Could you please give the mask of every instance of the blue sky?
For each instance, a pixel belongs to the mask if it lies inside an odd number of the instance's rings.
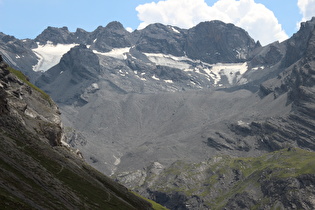
[[[165,0],[161,1],[157,0],[118,0],[112,1],[94,0],[0,0],[0,32],[11,35],[21,39],[26,38],[34,38],[49,26],[60,27],[67,26],[70,31],[74,31],[78,28],[82,28],[88,31],[92,31],[101,25],[105,26],[111,21],[119,21],[125,26],[133,29],[142,28],[151,23],[156,22],[160,22],[165,24],[176,25],[183,28],[189,28],[201,21],[215,19],[219,19],[225,22],[231,22],[247,30],[254,39],[259,40],[266,44],[276,40],[283,40],[290,36],[298,30],[297,26],[300,21],[309,19],[315,12],[315,0]],[[269,32],[264,36],[260,35],[264,32]],[[278,34],[273,37],[267,34]]]

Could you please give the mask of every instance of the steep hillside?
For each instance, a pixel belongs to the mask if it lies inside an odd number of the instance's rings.
[[[102,174],[86,164],[80,157],[80,153],[76,153],[63,145],[64,138],[63,131],[60,119],[60,113],[57,107],[48,95],[29,83],[24,75],[17,71],[9,67],[2,61],[2,57],[0,56],[0,145],[0,207],[6,209],[116,209],[153,209],[152,205],[132,193],[126,188],[121,185],[114,182]]]
[[[263,209],[315,209],[315,169],[313,166],[315,159],[315,153],[299,149],[289,148],[275,152],[266,154],[262,156],[254,158],[238,158],[227,156],[217,156],[203,162],[193,164],[183,161],[176,161],[169,167],[165,168],[157,162],[141,170],[119,174],[116,179],[127,186],[150,198],[155,200],[171,209]]]

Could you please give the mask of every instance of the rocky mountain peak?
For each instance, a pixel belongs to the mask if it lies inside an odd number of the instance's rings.
[[[144,29],[133,33],[138,36],[138,40],[136,46],[137,50],[144,52],[151,53],[158,53],[169,54],[177,56],[184,56],[185,54],[184,48],[185,38],[185,34],[180,32],[184,30],[182,30],[171,26],[167,26],[159,23],[155,23],[148,26]]]
[[[55,45],[59,43],[60,44],[67,44],[72,43],[72,34],[73,33],[69,32],[68,28],[64,26],[65,27],[60,28],[54,27],[49,26],[39,35],[35,38],[35,41],[40,43],[41,44],[45,44],[49,41],[53,43]]]
[[[55,99],[60,103],[73,103],[73,101],[77,101],[79,98],[77,91],[81,92],[97,79],[100,75],[101,69],[98,56],[91,51],[86,45],[81,44],[74,47],[61,58],[60,63],[49,70],[39,78],[36,84],[41,87],[46,86],[45,90]],[[55,90],[55,91],[48,90],[51,88]]]
[[[122,24],[116,21],[110,23],[105,27],[100,26],[93,32],[92,33],[90,37],[90,42],[91,40],[92,44],[91,48],[101,52],[107,52],[113,49],[114,48],[121,48],[128,47],[132,46],[131,35],[123,26]]]
[[[308,21],[301,23],[301,25],[300,30],[296,33],[289,39],[284,42],[286,46],[286,54],[282,64],[283,67],[288,67],[297,61],[306,54],[309,49],[311,53],[312,51],[309,44],[310,44],[311,39],[314,35],[315,25],[315,19],[314,17],[309,21]]]
[[[192,28],[188,30],[187,38],[186,43],[186,52],[188,56],[194,59],[201,58],[201,60],[210,63],[222,62],[227,63],[235,63],[244,61],[249,58],[251,53],[255,48],[260,47],[249,35],[246,31],[232,24],[226,24],[220,21],[210,21],[208,22],[203,22]]]
[[[105,28],[109,30],[125,30],[124,26],[119,22],[117,21],[113,21],[109,23],[108,23]]]

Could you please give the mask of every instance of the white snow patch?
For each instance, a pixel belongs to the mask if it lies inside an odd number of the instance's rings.
[[[242,78],[241,77],[248,69],[247,63],[246,62],[244,63],[240,63],[222,64],[220,63],[213,65],[211,71],[209,72],[214,74],[209,74],[213,76],[214,75],[216,76],[212,77],[215,81],[215,84],[220,81],[222,76],[226,76],[228,80],[229,84],[233,84],[233,83],[236,78],[237,81]]]
[[[72,48],[79,44],[61,44],[53,45],[52,42],[48,41],[45,45],[38,45],[38,47],[32,50],[38,56],[39,60],[37,64],[33,66],[33,70],[36,71],[46,71],[60,62],[61,57],[66,53]]]
[[[96,51],[97,50],[93,50],[94,53],[97,54],[111,57],[123,60],[127,59],[127,54],[130,50],[132,48],[128,47],[126,48],[115,48],[113,49],[109,52],[104,53]]]
[[[22,58],[18,55],[16,55],[16,59]]]
[[[96,83],[94,83],[91,85],[93,89],[99,89],[99,85]]]
[[[176,68],[184,70],[184,69],[188,69],[190,66],[190,65],[184,62],[180,62],[183,61],[192,61],[192,60],[186,57],[178,57],[171,55],[160,54],[154,53],[144,53],[150,61],[158,65],[171,67],[172,68]]]
[[[62,74],[64,72],[62,71],[59,73]]]
[[[246,62],[244,63],[232,63],[224,64],[220,63],[216,64],[210,64],[203,62],[199,60],[193,60],[185,56],[179,57],[171,55],[152,53],[145,53],[145,54],[149,60],[157,65],[166,66],[173,68],[177,68],[186,72],[192,72],[204,75],[208,80],[214,80],[214,85],[218,85],[222,78],[222,76],[226,76],[229,84],[233,84],[235,82],[242,83],[246,83],[246,80],[242,79],[242,75],[248,70],[248,66]],[[193,63],[194,65],[189,64]]]
[[[93,42],[94,44],[97,40],[97,38],[93,40]]]
[[[121,76],[126,76],[126,73],[128,72],[122,72],[124,71],[120,70],[118,71]]]
[[[159,78],[154,75],[153,74],[152,79],[157,80],[161,80]]]
[[[169,83],[173,83],[173,81],[171,80],[164,80],[164,82]]]
[[[260,66],[252,68],[252,70],[256,70],[254,71],[258,70],[262,70],[265,69],[265,66]]]
[[[118,158],[114,155],[113,156],[115,159],[114,165],[116,166],[120,164],[121,160],[122,159]]]
[[[139,78],[143,81],[146,81],[146,78]]]
[[[176,33],[180,33],[176,28],[172,27],[171,27],[174,32]]]

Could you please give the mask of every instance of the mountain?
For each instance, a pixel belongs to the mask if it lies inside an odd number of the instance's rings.
[[[36,55],[32,50],[32,48],[36,46],[36,43],[32,40],[27,39],[23,40],[16,39],[15,37],[8,35],[6,35],[0,32],[0,55],[1,53],[3,59],[11,66],[15,68],[20,70],[24,69],[23,71],[30,79],[31,77],[33,82],[39,75],[37,73],[32,70],[32,66],[36,65],[37,61],[37,57]]]
[[[234,190],[228,195],[218,194],[208,197],[203,194],[219,184],[210,185],[203,179],[199,180],[206,185],[190,193],[187,187],[197,183],[170,177],[178,184],[174,187],[170,188],[164,171],[171,170],[178,161],[183,161],[182,173],[186,175],[192,166],[210,160],[216,157],[236,158],[250,158],[254,161],[278,154],[281,149],[294,148],[301,154],[305,150],[315,151],[314,131],[314,79],[315,17],[312,20],[302,23],[299,31],[286,41],[272,43],[266,46],[261,46],[259,41],[255,42],[243,29],[219,21],[203,22],[190,29],[181,29],[177,27],[160,24],[152,24],[143,29],[130,33],[118,22],[109,23],[106,27],[99,26],[93,33],[79,29],[75,32],[69,32],[67,28],[48,28],[34,40],[25,41],[23,46],[39,56],[37,62],[30,71],[37,70],[36,84],[49,94],[59,104],[68,144],[81,151],[86,161],[94,167],[106,174],[116,177],[121,182],[129,185],[130,181],[134,179],[138,186],[131,186],[146,196],[157,200],[173,209],[209,208],[211,202],[215,202],[214,206],[232,208],[251,192],[244,190]],[[271,197],[279,192],[266,192],[263,185],[267,179],[253,180],[242,169],[236,167],[242,174],[242,178],[232,183],[230,177],[228,181],[233,188],[248,180],[258,186],[253,190],[259,194],[250,198],[244,208],[251,208],[257,204],[263,196]],[[287,201],[276,199],[267,203],[265,208],[275,206],[278,201],[280,208],[288,208],[287,203],[311,209],[312,200],[299,200],[299,205],[285,194]],[[289,184],[293,181],[311,178],[301,170],[288,181],[272,176],[278,182]],[[257,174],[267,173],[267,168],[255,168]],[[162,173],[155,175],[148,175],[152,168]],[[202,171],[199,175],[211,179],[212,175]],[[314,193],[308,188],[305,192],[312,197]],[[222,170],[229,166],[226,162],[222,162]],[[153,183],[159,185],[166,184],[161,187],[149,186]],[[127,173],[133,176],[121,179]],[[209,163],[206,167],[216,171]],[[229,188],[225,185],[220,190],[224,191]],[[296,152],[287,155],[297,156]],[[233,171],[227,173],[234,176]]]
[[[142,30],[129,33],[116,21],[103,28],[99,28],[91,34],[106,33],[110,38],[112,33],[120,33],[119,40],[124,37],[119,49],[112,47],[111,51],[97,51],[94,45],[77,45],[63,55],[59,63],[47,71],[35,82],[56,100],[64,114],[64,122],[70,129],[69,136],[72,145],[76,145],[84,154],[88,154],[88,162],[107,174],[119,171],[138,169],[155,161],[167,166],[176,160],[181,159],[197,162],[211,157],[219,153],[241,156],[253,156],[280,149],[286,145],[290,145],[313,149],[313,119],[298,110],[307,109],[305,103],[292,96],[303,83],[294,85],[295,76],[305,71],[304,80],[313,74],[302,69],[308,46],[311,50],[311,39],[314,28],[314,19],[305,23],[299,32],[283,43],[276,42],[264,47],[252,40],[245,31],[232,25],[216,21],[202,23],[191,29],[185,30],[160,24],[153,24]],[[75,136],[80,136],[78,142]]]
[[[80,152],[73,150],[66,146],[63,129],[58,108],[48,95],[30,83],[22,73],[9,67],[0,57],[0,140],[1,147],[0,158],[0,204],[3,209],[97,209],[153,209],[152,204],[133,194],[126,188],[100,173],[85,163]]]

